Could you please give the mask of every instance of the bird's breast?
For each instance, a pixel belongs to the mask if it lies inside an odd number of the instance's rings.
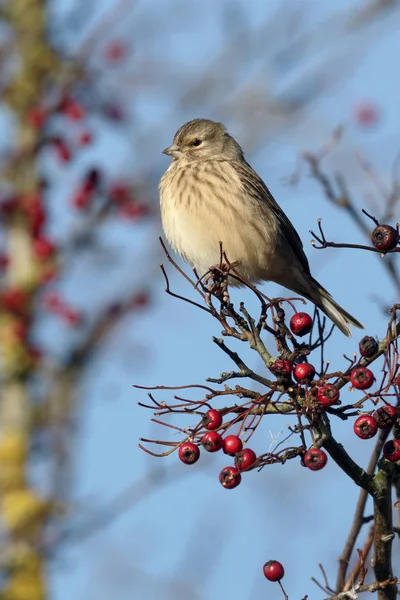
[[[267,279],[266,273],[273,264],[276,245],[276,229],[263,212],[251,199],[247,198],[240,180],[234,169],[223,168],[224,163],[216,163],[212,169],[210,164],[201,168],[196,165],[169,169],[160,181],[160,196],[162,223],[165,234],[174,249],[203,275],[211,266],[220,262],[220,241],[230,262],[239,262],[242,275],[251,281]]]

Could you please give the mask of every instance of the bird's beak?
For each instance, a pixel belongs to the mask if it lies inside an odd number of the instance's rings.
[[[163,150],[162,153],[168,156],[170,156],[174,158],[179,158],[183,156],[183,152],[180,150],[176,144],[172,144],[172,145]]]

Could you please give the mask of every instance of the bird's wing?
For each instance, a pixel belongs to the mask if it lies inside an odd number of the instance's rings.
[[[267,209],[271,210],[275,216],[282,232],[292,248],[301,265],[307,274],[310,274],[310,269],[307,257],[304,252],[302,242],[296,230],[289,219],[274,198],[265,183],[246,161],[239,162],[235,162],[235,168],[247,192],[255,199],[264,203]]]

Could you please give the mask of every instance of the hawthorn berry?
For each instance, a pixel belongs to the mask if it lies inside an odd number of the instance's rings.
[[[53,255],[55,251],[55,244],[48,239],[44,237],[38,237],[33,240],[33,250],[37,258],[46,259]]]
[[[274,582],[279,581],[283,578],[285,572],[283,565],[279,562],[275,560],[270,560],[264,564],[263,569],[264,576],[270,581]]]
[[[398,231],[389,225],[378,225],[373,231],[371,235],[371,240],[374,246],[378,249],[384,252],[389,251],[393,249],[397,246],[399,239]]]
[[[236,487],[240,484],[241,480],[241,475],[239,471],[236,467],[231,466],[227,466],[220,472],[219,476],[219,480],[222,486],[227,489],[232,489]]]
[[[213,409],[209,409],[202,419],[203,426],[204,426],[209,430],[213,430],[217,429],[221,426],[222,422],[222,416],[219,410]]]
[[[234,435],[229,435],[223,439],[223,452],[232,456],[234,456],[243,449],[243,445],[242,441],[238,436]]]
[[[379,345],[375,338],[368,336],[364,336],[359,343],[359,351],[362,357],[372,357],[378,351]]]
[[[303,461],[305,466],[311,470],[315,471],[322,469],[326,465],[327,461],[327,455],[322,449],[318,448],[311,448],[304,453]]]
[[[313,322],[311,316],[308,314],[303,312],[299,312],[292,316],[290,323],[290,328],[293,334],[298,335],[296,336],[302,337],[307,334],[311,331]]]
[[[274,361],[274,362],[270,367],[270,371],[275,374],[279,376],[285,377],[289,377],[291,374],[293,366],[291,361],[283,359],[278,359]]]
[[[358,125],[362,127],[367,127],[375,125],[378,121],[380,116],[380,111],[377,105],[373,101],[369,100],[363,100],[357,104],[354,108],[354,117]]]
[[[235,455],[235,466],[240,470],[244,470],[249,468],[255,463],[256,459],[256,454],[251,448],[245,448]]]
[[[338,389],[332,384],[324,384],[318,388],[317,393],[317,400],[321,405],[326,406],[330,406],[336,404],[340,404],[340,393]]]
[[[386,442],[383,447],[383,456],[388,460],[392,462],[396,462],[400,460],[400,440],[394,439]]]
[[[357,436],[362,439],[368,439],[373,437],[376,435],[378,427],[374,417],[370,415],[362,415],[355,420],[353,427],[354,431]]]
[[[352,372],[350,378],[351,383],[356,389],[360,389],[362,390],[370,388],[373,385],[375,378],[371,370],[365,367],[356,367]]]
[[[300,363],[295,366],[293,371],[293,375],[296,381],[300,383],[307,381],[311,381],[315,375],[315,370],[314,366],[308,363]]]
[[[204,434],[201,440],[201,443],[206,451],[211,452],[215,452],[221,449],[223,444],[223,440],[221,435],[214,431],[211,431]]]
[[[199,459],[200,455],[200,451],[197,445],[191,442],[185,442],[179,447],[178,454],[179,458],[183,463],[188,464],[194,464]]]
[[[388,429],[392,427],[395,422],[397,418],[397,410],[395,406],[389,405],[383,405],[374,412],[373,416],[379,429]]]

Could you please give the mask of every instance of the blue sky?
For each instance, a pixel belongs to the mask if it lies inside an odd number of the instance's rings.
[[[211,342],[212,335],[219,335],[219,325],[202,312],[165,295],[163,278],[158,271],[157,227],[152,223],[139,228],[118,224],[101,232],[103,242],[115,248],[118,259],[105,267],[107,276],[99,280],[99,265],[91,265],[88,256],[79,258],[63,291],[86,306],[99,306],[125,285],[134,286],[148,278],[154,295],[152,309],[126,317],[94,356],[76,391],[80,400],[79,427],[74,450],[75,493],[70,515],[77,524],[132,486],[142,486],[146,476],[160,469],[159,480],[145,497],[88,538],[65,546],[50,567],[51,596],[56,600],[129,600],[136,598],[167,600],[174,598],[281,599],[280,589],[264,580],[261,565],[271,557],[283,561],[286,571],[284,585],[291,600],[308,594],[310,600],[323,597],[309,577],[319,575],[317,563],[322,562],[334,583],[336,563],[349,527],[358,492],[332,461],[318,474],[302,468],[296,460],[245,475],[242,485],[230,493],[220,486],[217,475],[226,462],[224,455],[204,456],[192,469],[178,463],[176,454],[164,459],[152,459],[137,448],[138,438],[162,435],[149,421],[151,414],[136,404],[147,396],[131,385],[203,383],[205,379],[231,367],[227,359]],[[169,143],[177,127],[190,117],[207,116],[226,123],[299,231],[314,274],[342,305],[367,326],[367,334],[383,336],[385,321],[373,295],[390,304],[396,297],[378,256],[349,251],[311,249],[309,231],[321,216],[329,239],[360,242],[362,237],[340,210],[328,204],[316,182],[305,173],[296,187],[288,186],[284,180],[295,170],[299,151],[319,149],[339,123],[349,126],[343,144],[323,163],[328,171],[339,170],[347,176],[353,196],[360,209],[372,201],[378,209],[381,201],[373,185],[359,167],[355,154],[360,149],[387,182],[398,150],[400,88],[394,59],[400,53],[400,39],[388,20],[367,29],[353,44],[325,42],[318,30],[331,11],[339,12],[357,2],[337,1],[334,7],[308,0],[304,16],[307,29],[316,35],[308,59],[283,72],[272,59],[262,62],[263,54],[274,57],[273,43],[285,48],[285,38],[266,37],[259,45],[258,60],[242,61],[234,80],[252,85],[249,103],[266,94],[263,77],[271,81],[277,103],[304,93],[304,73],[314,73],[313,65],[322,62],[317,72],[327,89],[296,118],[277,117],[262,104],[259,117],[265,144],[246,138],[246,127],[254,117],[244,100],[240,113],[234,112],[226,89],[211,110],[207,102],[203,115],[190,106],[176,107],[178,92],[170,89],[161,77],[139,87],[138,99],[129,108],[135,126],[132,134],[100,126],[99,141],[88,161],[108,155],[109,176],[138,169],[152,174],[154,198],[157,202],[156,183],[169,162],[158,153]],[[151,49],[153,61],[163,60],[182,86],[210,63],[221,47],[222,11],[227,4],[151,0],[139,3],[128,23],[133,23],[132,39],[141,60]],[[281,2],[236,2],[249,28],[271,20]],[[382,119],[376,128],[362,129],[353,120],[354,105],[368,98],[382,108]],[[355,440],[351,425],[334,424],[334,432],[364,466],[374,442]],[[251,447],[260,453],[268,450],[272,439],[287,429],[288,419],[270,418],[258,430]],[[336,332],[327,353],[339,370],[346,364],[340,355],[357,350],[358,332],[350,341]],[[243,352],[252,368],[263,370],[259,358],[249,350]],[[60,199],[73,172],[58,175]],[[149,24],[150,38],[140,37],[134,23]],[[175,291],[188,293],[184,282],[172,274]],[[154,10],[163,27],[151,38]],[[283,293],[276,286],[268,283],[262,288],[269,296]],[[98,16],[110,2],[92,3]],[[56,209],[59,219],[66,218],[61,201]],[[252,302],[235,290],[234,298]],[[295,16],[296,2],[287,3]],[[158,398],[167,400],[170,395],[159,392]],[[84,163],[72,168],[84,169]]]

